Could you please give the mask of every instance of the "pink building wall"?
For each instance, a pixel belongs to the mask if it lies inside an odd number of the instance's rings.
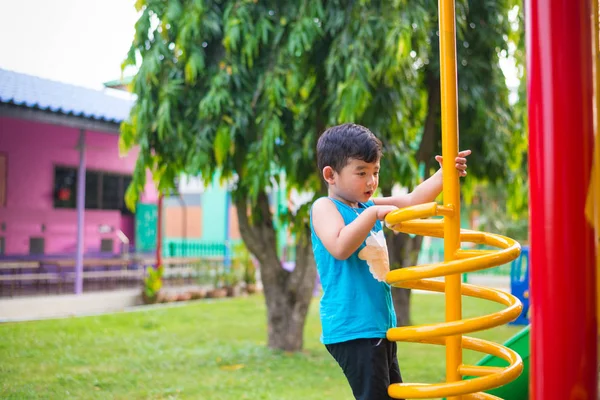
[[[5,223],[5,231],[0,230],[0,235],[5,237],[5,254],[27,254],[29,249],[29,237],[44,237],[46,254],[74,253],[76,248],[77,214],[76,209],[54,209],[53,201],[54,165],[78,167],[79,161],[79,151],[77,147],[80,129],[22,120],[0,117],[0,154],[7,157],[6,190],[6,206],[0,209],[0,224]],[[134,168],[137,152],[131,151],[126,157],[120,158],[118,152],[118,134],[86,131],[86,168],[130,175]],[[115,229],[121,229],[133,244],[134,238],[134,222],[132,216],[121,215],[120,211],[104,210],[85,210],[85,252],[99,252],[101,238],[114,238],[114,252],[119,251],[118,240],[114,232],[99,233],[99,225],[107,225]],[[150,178],[142,198],[143,202],[156,202],[156,193]]]

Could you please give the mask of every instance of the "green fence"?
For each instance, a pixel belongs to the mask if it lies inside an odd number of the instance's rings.
[[[223,257],[233,255],[233,249],[241,241],[237,240],[228,242],[224,241],[210,241],[194,239],[188,239],[166,238],[163,243],[163,256],[168,257]]]
[[[163,257],[217,257],[234,256],[236,246],[244,242],[241,239],[229,241],[210,241],[198,239],[189,239],[167,238],[163,240]],[[283,261],[295,261],[295,246],[286,246],[279,249],[279,255]]]

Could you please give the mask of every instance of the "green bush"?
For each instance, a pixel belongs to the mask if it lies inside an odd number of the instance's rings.
[[[162,283],[163,268],[159,267],[155,268],[149,265],[146,270],[146,275],[144,279],[143,293],[144,301],[148,303],[156,302],[158,298],[158,295],[162,287],[163,281]]]

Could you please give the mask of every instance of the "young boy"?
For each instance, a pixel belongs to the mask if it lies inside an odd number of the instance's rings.
[[[317,145],[318,167],[328,186],[328,197],[319,198],[313,205],[311,212],[311,227],[313,250],[324,293],[320,305],[320,315],[322,326],[321,341],[343,370],[356,399],[363,400],[389,399],[387,389],[390,384],[403,382],[396,355],[396,343],[386,340],[386,330],[396,326],[396,318],[389,285],[376,279],[370,272],[366,261],[360,259],[358,255],[371,231],[378,232],[383,228],[381,222],[389,212],[400,208],[433,201],[442,190],[442,178],[441,169],[408,194],[383,198],[371,198],[378,186],[382,144],[366,127],[354,124],[344,124],[327,129],[320,138]],[[461,176],[466,176],[466,158],[471,152],[467,150],[460,153],[456,160],[456,166]],[[436,159],[441,165],[441,157],[436,155]]]

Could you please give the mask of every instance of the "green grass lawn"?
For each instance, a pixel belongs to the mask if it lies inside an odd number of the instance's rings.
[[[0,325],[0,398],[5,399],[248,399],[341,399],[352,399],[351,393],[339,368],[319,342],[318,300],[313,301],[305,330],[305,350],[300,354],[287,354],[266,349],[266,323],[264,302],[261,296],[219,301],[198,301],[175,307],[154,308],[138,312]],[[430,345],[399,343],[398,357],[405,381],[429,383],[444,380],[444,347]],[[444,317],[443,295],[413,294],[413,323],[440,322]],[[465,317],[486,314],[500,308],[496,304],[465,298],[463,308]],[[502,343],[520,329],[506,326],[473,335]],[[481,355],[465,351],[464,362],[473,364]]]

